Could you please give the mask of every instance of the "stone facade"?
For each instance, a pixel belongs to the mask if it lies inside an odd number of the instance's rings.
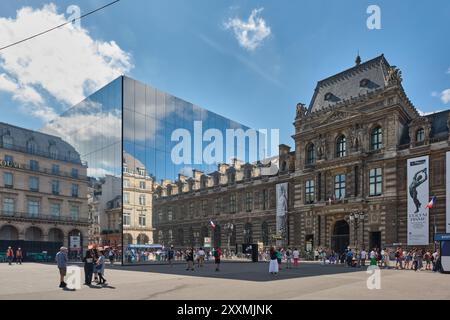
[[[58,242],[70,247],[69,236],[81,236],[81,247],[87,247],[88,239],[88,228],[90,224],[87,200],[88,183],[87,174],[87,166],[82,163],[78,154],[69,144],[56,137],[0,123],[0,202],[1,206],[0,217],[0,240],[12,241],[23,240],[27,241]]]

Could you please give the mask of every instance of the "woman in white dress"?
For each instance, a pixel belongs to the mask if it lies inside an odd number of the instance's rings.
[[[270,253],[269,273],[274,274],[276,275],[278,273],[279,269],[277,258],[277,255],[275,249],[272,247],[271,246]]]

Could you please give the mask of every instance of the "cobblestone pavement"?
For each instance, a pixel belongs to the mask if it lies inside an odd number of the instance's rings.
[[[106,268],[105,277],[110,284],[104,287],[96,286],[88,287],[84,286],[78,291],[65,291],[58,288],[58,271],[55,265],[27,263],[22,265],[10,265],[2,263],[0,267],[0,276],[2,284],[0,288],[0,299],[60,299],[64,300],[77,299],[130,299],[134,300],[149,299],[172,299],[177,300],[216,299],[220,300],[239,299],[382,299],[450,299],[450,275],[435,273],[429,271],[381,270],[381,289],[368,290],[367,281],[371,275],[364,270],[332,265],[322,265],[315,263],[303,263],[296,269],[283,270],[276,276],[268,274],[268,263],[223,263],[219,272],[215,272],[213,264],[208,264],[193,271],[186,271],[184,265],[165,266],[142,266],[122,267],[117,265]]]

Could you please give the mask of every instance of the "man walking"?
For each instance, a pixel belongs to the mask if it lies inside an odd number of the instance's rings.
[[[14,254],[12,248],[9,246],[6,252],[6,255],[9,265],[12,265],[12,262],[14,258]]]
[[[285,253],[286,259],[286,269],[290,269],[291,267],[291,262],[292,256],[291,258],[292,253],[290,248],[288,248]]]
[[[364,248],[363,248],[360,253],[360,265],[361,267],[365,267],[366,263],[367,255],[367,253]]]
[[[20,265],[22,264],[23,256],[21,248],[18,248],[16,251],[16,264],[20,264]]]
[[[68,258],[67,253],[68,249],[65,247],[61,247],[59,252],[56,255],[56,260],[59,271],[60,277],[60,283],[59,287],[64,289],[67,285],[64,281],[64,279],[67,273],[67,266]]]
[[[169,265],[172,267],[173,266],[172,261],[173,263],[174,256],[175,254],[173,244],[168,251],[168,257]]]

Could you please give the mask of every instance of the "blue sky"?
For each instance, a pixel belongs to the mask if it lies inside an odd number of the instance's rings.
[[[70,47],[73,34],[51,33],[8,52],[0,52],[0,105],[1,121],[33,129],[41,128],[46,120],[65,109],[122,72],[132,77],[198,105],[254,128],[280,128],[280,142],[293,146],[292,135],[296,103],[301,102],[309,104],[317,81],[353,66],[358,49],[364,61],[384,53],[388,61],[402,69],[405,90],[416,107],[423,112],[450,109],[450,67],[450,2],[445,0],[429,2],[421,1],[239,1],[180,0],[175,1],[122,0],[117,4],[80,22],[84,33],[79,35],[80,47]],[[0,27],[11,32],[0,32],[0,47],[14,40],[37,31],[45,25],[24,15],[21,19],[21,31],[6,29],[12,26],[18,10],[26,6],[39,10],[52,1],[2,0],[0,4]],[[64,0],[55,2],[54,16],[65,14],[69,5],[78,5],[84,13],[105,4],[110,0],[81,1]],[[259,38],[251,43],[240,43],[233,28],[248,23],[253,11]],[[381,30],[369,30],[366,25],[367,7],[373,3],[381,8]],[[101,50],[83,50],[83,40],[92,45],[100,43]],[[31,68],[35,59],[41,63]],[[49,60],[42,59],[48,53]]]

